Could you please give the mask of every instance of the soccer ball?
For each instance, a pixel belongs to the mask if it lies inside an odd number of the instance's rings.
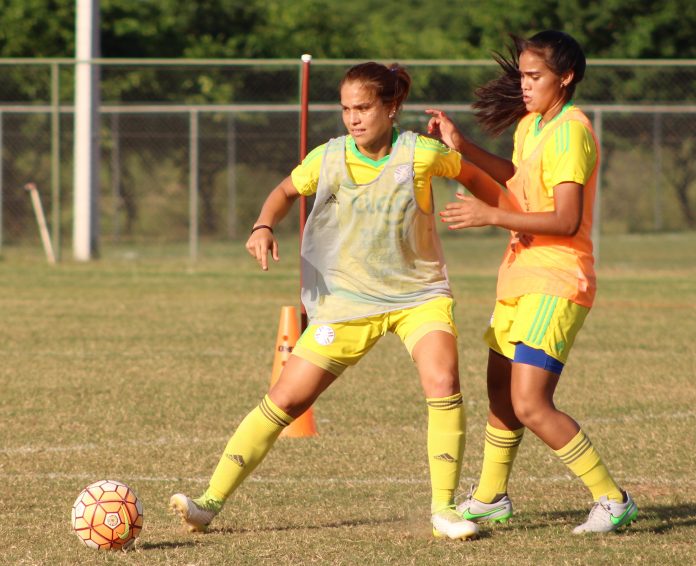
[[[73,531],[87,547],[102,550],[126,550],[133,545],[142,528],[143,520],[143,507],[133,490],[125,484],[115,480],[102,480],[91,484],[84,488],[75,501],[72,508],[71,519]]]

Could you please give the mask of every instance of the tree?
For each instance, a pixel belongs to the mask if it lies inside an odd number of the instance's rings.
[[[502,49],[508,33],[527,35],[546,28],[562,29],[574,35],[584,46],[589,57],[657,58],[694,58],[696,53],[693,31],[696,27],[696,4],[691,0],[663,0],[657,3],[638,0],[522,0],[431,4],[420,0],[351,0],[203,0],[196,2],[177,0],[101,0],[102,53],[106,57],[152,57],[295,58],[305,51],[324,58],[434,58],[489,57],[490,51]],[[75,2],[54,0],[4,0],[0,12],[0,57],[71,57],[74,53]]]

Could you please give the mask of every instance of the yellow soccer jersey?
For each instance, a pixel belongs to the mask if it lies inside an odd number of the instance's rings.
[[[544,146],[542,160],[544,189],[548,197],[552,196],[554,187],[563,182],[575,182],[582,185],[586,185],[594,169],[597,159],[597,150],[591,133],[580,121],[570,120],[562,124]],[[537,115],[536,119],[529,121],[529,131],[525,138],[523,150],[523,159],[527,158],[537,146],[543,131],[538,126],[541,115]],[[570,109],[577,108],[569,102],[554,119],[555,120]],[[513,152],[513,163],[517,168],[517,146]],[[517,132],[514,139],[517,144]]]
[[[441,177],[454,178],[459,174],[461,166],[461,155],[437,140],[419,135],[416,143],[414,155],[414,188],[416,200],[422,210],[429,213],[433,211],[431,188],[431,177]],[[369,158],[360,153],[352,137],[347,135],[346,146],[346,164],[353,181],[358,184],[365,184],[374,180],[382,170],[390,155],[376,161]],[[326,143],[322,144],[310,152],[301,163],[291,173],[292,182],[300,194],[308,196],[316,192]],[[392,145],[396,142],[399,133],[394,129]]]

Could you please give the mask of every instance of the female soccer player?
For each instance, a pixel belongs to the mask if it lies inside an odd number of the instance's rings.
[[[540,437],[589,489],[595,501],[587,521],[574,529],[573,533],[608,532],[633,522],[639,510],[631,497],[616,484],[586,434],[572,418],[555,407],[553,397],[571,347],[593,303],[596,288],[591,237],[592,216],[598,160],[598,145],[589,120],[572,102],[573,92],[585,73],[585,55],[573,37],[558,31],[544,31],[527,40],[513,37],[517,54],[509,59],[495,56],[505,73],[477,91],[477,118],[488,131],[497,135],[519,120],[514,136],[514,151],[512,161],[492,155],[465,137],[442,111],[428,110],[432,117],[427,128],[506,187],[516,198],[521,209],[514,211],[495,208],[474,198],[462,196],[439,214],[451,229],[490,225],[510,229],[512,235],[499,271],[495,309],[485,338],[490,348],[487,375],[489,405],[482,470],[478,486],[457,509],[472,521],[507,521],[512,514],[512,505],[507,493],[508,479],[525,427]]]
[[[265,272],[270,256],[277,262],[280,254],[273,230],[300,195],[316,194],[314,206],[306,224],[301,253],[303,278],[302,299],[310,320],[280,376],[260,404],[245,417],[229,441],[204,494],[194,500],[182,494],[173,494],[170,503],[191,531],[204,531],[231,494],[263,459],[283,429],[315,402],[319,395],[347,368],[354,365],[389,331],[400,337],[416,365],[428,407],[427,449],[432,489],[431,515],[434,535],[460,540],[476,536],[479,527],[454,510],[454,494],[459,482],[465,438],[465,416],[460,389],[453,302],[435,224],[431,194],[432,176],[455,178],[491,206],[497,206],[499,198],[505,198],[499,186],[487,176],[473,180],[475,168],[440,142],[409,131],[398,132],[393,122],[408,94],[411,80],[404,68],[368,62],[349,68],[340,85],[340,105],[348,135],[333,139],[312,151],[268,196],[245,246]]]

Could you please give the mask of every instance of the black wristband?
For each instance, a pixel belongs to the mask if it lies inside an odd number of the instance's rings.
[[[263,229],[268,229],[273,235],[273,231],[272,227],[264,224],[260,224],[260,225],[255,226],[252,228],[251,233],[255,232],[256,230]]]

